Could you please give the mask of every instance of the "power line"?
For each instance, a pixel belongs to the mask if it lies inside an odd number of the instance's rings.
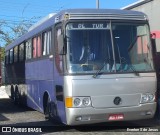
[[[32,8],[31,9],[29,9],[29,12],[31,12],[33,14],[33,13],[36,13],[36,14],[46,14],[49,10],[48,9],[45,11],[44,9],[40,9],[40,8],[39,9],[37,8],[36,10]],[[15,10],[17,11],[18,9],[8,9],[8,8],[1,8],[1,15],[3,13],[3,14],[8,14],[7,12],[15,12]],[[50,12],[58,12],[59,11],[59,9],[50,9]],[[22,8],[20,13],[22,12],[23,9]],[[47,12],[46,11],[47,11]]]
[[[15,22],[10,22],[9,24],[5,24],[2,26],[7,27],[10,25],[19,25],[21,23]],[[26,23],[26,25],[33,25],[33,23]]]
[[[15,22],[16,23],[29,23],[33,24],[37,22],[39,20],[19,20],[5,19],[0,19],[0,23],[2,24]]]
[[[33,17],[29,18],[30,17],[26,17],[14,16],[2,15],[0,13],[0,16],[5,17],[13,18],[26,19],[33,19]],[[34,17],[34,19],[39,19],[43,16],[36,16],[38,17]]]
[[[40,5],[38,3],[35,4],[34,3],[16,3],[12,1],[12,2],[7,2],[5,1],[5,2],[0,1],[1,5],[0,6],[10,5],[9,6],[12,5],[14,8],[15,6],[23,7],[24,5],[28,4],[30,5],[36,7],[36,8],[39,7],[39,8],[61,8],[57,6],[55,7],[55,6],[51,6],[50,5],[48,6],[48,5],[44,5],[45,3],[43,4],[43,6],[42,5]],[[14,6],[13,5],[14,5]]]
[[[9,1],[9,2],[5,0],[6,1],[1,0],[0,3],[1,12],[0,17],[0,21],[4,21],[11,24],[17,24],[22,22],[26,23],[30,22],[28,23],[32,24],[36,22],[43,17],[49,14],[50,13],[51,13],[55,12],[55,13],[59,11],[63,8],[65,7],[63,6],[60,7],[56,6],[58,7],[52,6],[47,6],[44,4],[43,6],[36,3],[37,4],[33,3],[26,3],[28,2],[22,3],[24,2],[19,3],[11,1]],[[11,15],[12,16],[8,15],[12,12],[12,13],[16,11],[14,10],[18,10],[22,11],[18,13],[22,16],[17,16]],[[23,17],[23,13],[24,14],[26,13],[27,15],[27,17]],[[29,13],[31,13],[31,15],[27,13],[26,12],[26,10],[30,12]],[[51,12],[49,12],[48,7],[49,9],[50,7]],[[35,21],[30,21],[33,19]],[[31,16],[32,15],[32,17],[28,17]],[[47,10],[44,9],[46,9],[47,7]],[[10,7],[12,8],[9,8]],[[46,11],[48,12],[45,12]]]
[[[22,22],[23,21],[18,21],[8,20],[2,21],[0,20],[1,27],[3,24],[3,27],[6,23],[7,25],[12,24],[25,24],[25,25],[27,24],[31,24],[32,25],[36,23],[37,21],[32,22],[28,21]]]
[[[9,1],[2,2],[4,1],[0,1],[0,3],[1,13],[0,18],[3,17],[8,18],[25,19],[30,19],[29,15],[30,16],[38,16],[37,20],[41,18],[43,16],[45,16],[49,14],[50,13],[56,12],[54,13],[56,13],[64,8],[64,6],[57,7],[55,6],[45,6],[45,2],[43,6],[37,3],[36,4],[34,3],[26,3],[28,2],[22,3],[24,2],[19,3],[11,1],[7,2]],[[19,12],[20,16],[8,16],[8,14],[11,14],[16,11],[14,10],[19,10],[22,12]],[[22,17],[25,16],[26,16],[27,14],[27,17]],[[51,10],[48,10],[49,8]],[[46,8],[47,10],[45,10]],[[60,6],[60,3],[59,4]],[[12,8],[9,8],[10,7]],[[49,12],[50,11],[52,12]],[[33,14],[30,14],[31,13]]]

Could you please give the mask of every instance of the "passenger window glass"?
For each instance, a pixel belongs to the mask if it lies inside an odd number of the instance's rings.
[[[37,41],[36,37],[34,38],[33,39],[33,58],[36,58],[37,46],[36,48]]]
[[[32,55],[32,40],[31,39],[27,41],[26,44],[26,57],[27,61],[29,59],[31,59]]]
[[[10,64],[13,63],[13,49],[11,49],[10,52]]]
[[[63,71],[63,61],[62,63],[63,59],[62,55],[59,55],[60,50],[62,50],[62,46],[60,42],[58,41],[60,41],[59,38],[59,37],[62,33],[61,30],[62,32],[61,27],[62,26],[57,26],[55,36],[55,41],[56,49],[56,53],[55,60],[57,69],[59,73],[62,73]]]
[[[14,49],[14,62],[17,62],[18,60],[18,47],[17,45]]]
[[[9,64],[9,51],[7,51],[6,54],[5,60],[6,64]]]
[[[19,44],[19,61],[23,61],[24,59],[24,44],[23,42],[20,46]]]
[[[50,31],[43,33],[43,44],[42,48],[43,50],[42,49],[43,55],[49,55],[50,54],[51,46],[51,31]]]
[[[41,36],[38,36],[37,39],[37,56],[40,57],[41,57],[41,51],[42,53],[41,48]]]
[[[33,38],[33,58],[40,57],[41,55],[41,51],[42,53],[41,48],[41,36],[36,36],[38,37]]]

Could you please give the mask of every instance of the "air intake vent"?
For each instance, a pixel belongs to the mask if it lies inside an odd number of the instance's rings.
[[[146,17],[143,15],[127,14],[129,15],[123,14],[77,14],[71,13],[70,15],[69,13],[69,18],[72,19],[76,19],[74,20],[79,19],[77,20],[82,19],[112,19],[116,20],[120,19],[129,20],[146,20]]]

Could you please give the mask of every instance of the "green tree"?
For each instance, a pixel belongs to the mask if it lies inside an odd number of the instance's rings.
[[[7,23],[6,21],[1,21],[0,19],[0,39],[1,55],[1,59],[3,62],[5,54],[4,52],[5,52],[4,50],[5,46],[6,46],[10,44],[16,39],[20,37],[26,33],[31,26],[35,21],[35,20],[39,18],[40,17],[35,17],[33,18],[29,19],[31,20],[25,20],[18,22],[20,23],[15,24],[11,23]]]

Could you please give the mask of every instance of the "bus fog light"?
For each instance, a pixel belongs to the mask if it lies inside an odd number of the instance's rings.
[[[89,106],[91,102],[89,98],[84,98],[83,101],[83,105],[85,106]]]
[[[81,118],[83,117],[79,116],[74,119],[77,121],[81,121],[83,119]]]
[[[79,98],[75,98],[74,101],[74,106],[78,107],[79,106],[81,105],[81,100]]]
[[[90,119],[90,116],[82,116],[82,121],[90,121],[91,117]]]
[[[90,116],[79,116],[74,119],[77,121],[90,121],[91,120]]]
[[[151,111],[147,111],[146,114],[147,115],[152,115],[152,112]]]

